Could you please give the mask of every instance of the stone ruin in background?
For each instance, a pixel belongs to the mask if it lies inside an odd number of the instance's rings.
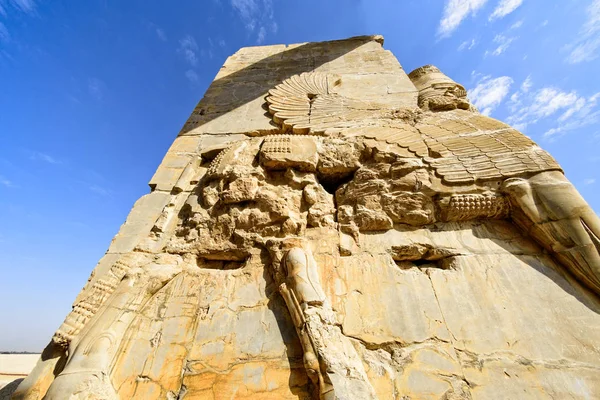
[[[570,183],[555,160],[523,134],[501,122],[478,113],[467,99],[465,88],[429,64],[407,75],[392,53],[383,49],[383,37],[369,36],[329,42],[243,48],[228,59],[175,140],[150,183],[151,192],[139,199],[28,378],[17,389],[14,399],[493,399],[600,398],[600,220]]]

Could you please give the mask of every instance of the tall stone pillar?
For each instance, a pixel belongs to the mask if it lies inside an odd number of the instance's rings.
[[[566,178],[556,161],[528,138],[504,123],[477,113],[462,86],[430,64],[407,74],[379,36],[362,36],[338,41],[244,48],[229,57],[173,143],[150,182],[150,193],[139,199],[32,372],[14,393],[14,399],[385,399],[600,398],[600,220]]]

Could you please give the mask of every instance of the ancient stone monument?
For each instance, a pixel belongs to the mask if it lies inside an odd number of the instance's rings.
[[[392,53],[383,49],[380,35],[329,42],[243,48],[228,59],[185,125],[150,182],[151,192],[138,201],[30,375],[15,392],[14,399],[559,399],[600,399],[600,220],[566,178],[555,160],[527,137],[501,122],[479,114],[467,99],[465,89],[431,65],[406,74]]]

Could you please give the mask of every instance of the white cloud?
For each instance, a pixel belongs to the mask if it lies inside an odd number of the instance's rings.
[[[492,51],[486,51],[484,55],[485,56],[489,55],[498,56],[506,51],[513,41],[517,39],[516,37],[507,37],[503,35],[499,34],[494,37],[493,42],[499,45]]]
[[[261,44],[265,41],[266,35],[266,28],[265,30],[264,26],[261,26],[259,30],[256,42],[259,44]]]
[[[582,28],[585,33],[595,33],[600,31],[600,0],[595,0],[587,7],[587,18],[586,22]]]
[[[185,75],[188,80],[193,83],[196,83],[199,79],[199,78],[196,72],[190,69],[185,72]]]
[[[231,6],[237,13],[246,29],[249,33],[256,33],[256,41],[259,45],[265,41],[268,31],[272,33],[276,33],[278,28],[277,24],[274,19],[274,12],[272,0],[230,0]]]
[[[519,126],[526,127],[527,125],[537,123],[540,119],[549,117],[561,110],[565,112],[576,104],[579,98],[574,91],[568,93],[552,87],[546,87],[536,91],[535,93],[528,93],[521,90],[511,96],[511,101],[509,107],[513,113],[507,120],[512,124],[519,124]],[[528,89],[532,86],[525,85],[526,80],[523,85]]]
[[[30,160],[47,162],[47,163],[54,164],[62,164],[62,161],[45,153],[40,152],[36,151],[27,151],[29,154],[29,158]]]
[[[486,115],[490,115],[493,110],[502,102],[507,95],[513,82],[513,79],[507,76],[492,78],[489,76],[485,76],[479,80],[479,81],[475,88],[468,91],[469,97],[475,106],[480,109],[482,114]]]
[[[577,39],[565,48],[571,52],[566,59],[567,62],[573,64],[592,60],[598,57],[598,51],[600,48],[600,0],[594,0],[586,9],[587,18],[586,21],[580,30]]]
[[[600,99],[600,92],[589,97],[581,96],[574,90],[567,92],[554,87],[544,87],[535,91],[531,91],[532,84],[529,76],[521,86],[520,90],[512,95],[508,105],[512,115],[506,120],[517,129],[523,130],[539,121],[553,117],[556,125],[545,132],[544,137],[548,139],[553,139],[563,135],[570,131],[600,122],[600,110],[598,110],[598,103]]]
[[[519,7],[523,2],[523,0],[501,0],[491,15],[490,14],[489,20],[491,21],[502,18],[511,13]]]
[[[480,8],[484,6],[487,0],[447,0],[444,10],[443,15],[438,28],[438,35],[443,38],[451,35],[465,18],[470,15],[475,15]]]
[[[539,90],[535,96],[533,103],[530,110],[537,117],[547,117],[562,109],[574,107],[579,99],[575,91],[567,93],[551,87],[546,87]]]
[[[256,16],[260,13],[258,2],[254,0],[231,0],[231,4],[233,8],[237,11],[242,20],[245,24],[247,29],[251,31],[255,29],[257,23]]]
[[[594,178],[588,178],[584,180],[584,185],[591,185],[595,183],[596,181],[596,179]]]
[[[598,108],[598,101],[600,98],[600,92],[588,98],[580,98],[565,111],[557,120],[557,126],[548,130],[544,133],[544,137],[552,140],[564,135],[571,131],[583,128],[584,127],[600,123],[600,111]]]
[[[190,35],[186,35],[185,37],[180,40],[179,45],[178,52],[182,54],[188,63],[189,62],[192,66],[196,66],[198,62],[198,58],[196,54],[198,50],[198,46],[194,38]]]
[[[476,41],[477,40],[473,39],[469,41],[468,40],[461,43],[462,44],[458,47],[458,51],[462,51],[466,49],[466,50],[470,50],[476,45]]]
[[[167,38],[165,33],[164,30],[160,28],[156,28],[155,31],[160,40],[165,41],[167,41]]]
[[[533,85],[531,77],[531,75],[529,75],[522,84],[521,87],[521,91],[525,93],[527,93]]]
[[[509,29],[512,30],[518,29],[519,28],[523,25],[524,21],[522,20],[520,20],[511,25]]]

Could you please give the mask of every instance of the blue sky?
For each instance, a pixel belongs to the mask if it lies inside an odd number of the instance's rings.
[[[0,350],[41,350],[69,310],[70,305],[138,197],[148,192],[147,183],[168,147],[228,55],[243,46],[329,40],[364,34],[384,34],[386,48],[392,50],[407,72],[424,64],[434,64],[469,89],[470,96],[481,111],[516,126],[556,157],[572,181],[596,211],[600,211],[600,57],[600,0],[545,0],[285,1],[281,0],[127,1],[80,1],[0,0],[0,322]]]

